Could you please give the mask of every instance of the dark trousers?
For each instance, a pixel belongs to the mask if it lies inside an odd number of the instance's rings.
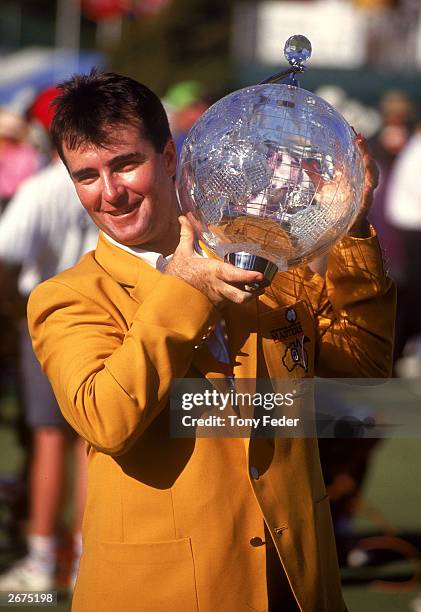
[[[401,230],[401,240],[404,250],[405,265],[403,282],[398,288],[397,319],[395,345],[395,358],[399,358],[406,343],[411,337],[415,337],[421,335],[421,318],[420,314],[421,294],[421,230]]]
[[[293,595],[283,568],[270,534],[265,527],[267,553],[266,558],[266,571],[269,603],[268,608],[269,612],[299,612],[299,608]]]

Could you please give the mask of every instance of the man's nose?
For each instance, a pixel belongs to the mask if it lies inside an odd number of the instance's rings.
[[[102,191],[103,199],[110,203],[114,203],[118,201],[122,194],[122,188],[117,179],[111,175],[107,176],[103,176],[102,184]]]

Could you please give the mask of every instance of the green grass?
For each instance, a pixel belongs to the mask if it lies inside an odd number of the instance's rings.
[[[374,452],[367,479],[364,488],[364,502],[378,514],[376,521],[384,518],[385,526],[396,530],[398,536],[400,530],[421,532],[421,488],[420,484],[421,464],[421,448],[420,439],[392,439],[381,442]],[[353,585],[344,587],[344,596],[350,612],[415,612],[410,605],[416,596],[421,597],[421,585],[407,592],[385,592],[372,586]],[[379,526],[363,512],[355,517],[355,529],[363,535],[367,532],[379,530]],[[378,571],[368,567],[364,572],[367,581],[378,576]],[[382,574],[399,573],[399,568],[394,565],[382,568]]]
[[[347,587],[343,589],[346,603],[350,612],[405,612],[407,611],[414,612],[410,605],[414,598],[421,595],[421,589],[415,590],[408,593],[389,593],[381,592],[365,587]]]
[[[379,509],[387,522],[396,529],[421,531],[421,439],[409,438],[407,439],[391,439],[381,442],[373,453],[373,457],[364,491],[364,497],[370,507]],[[355,524],[357,529],[362,530],[372,527],[371,523],[363,516],[358,516]]]

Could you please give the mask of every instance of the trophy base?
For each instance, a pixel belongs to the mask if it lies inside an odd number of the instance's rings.
[[[278,270],[278,266],[264,258],[259,256],[242,251],[238,252],[232,252],[225,255],[225,261],[241,269],[261,272],[264,276],[263,281],[251,283],[244,286],[244,291],[254,292],[266,287],[270,284]]]

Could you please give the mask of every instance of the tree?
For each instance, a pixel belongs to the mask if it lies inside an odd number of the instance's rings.
[[[229,51],[229,44],[231,13],[234,0],[173,0],[158,16],[146,16],[136,19],[124,18],[122,41],[118,48],[110,51],[111,67],[118,72],[122,72],[147,84],[159,94],[163,95],[170,85],[183,80],[198,79],[211,91],[223,90],[230,78]]]

